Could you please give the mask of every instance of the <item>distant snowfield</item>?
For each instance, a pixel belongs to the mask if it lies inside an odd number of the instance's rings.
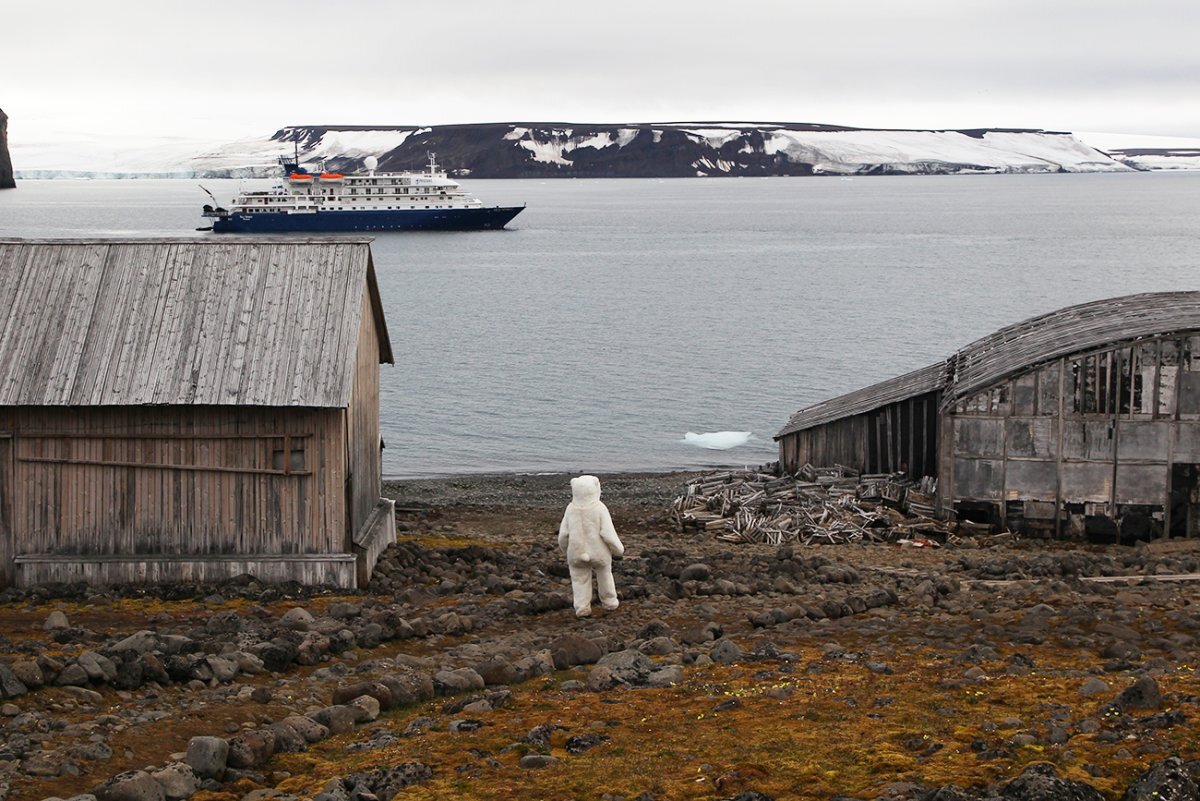
[[[622,149],[647,134],[656,145],[667,131],[682,133],[704,153],[692,163],[697,175],[738,174],[740,157],[782,155],[791,163],[810,164],[815,174],[851,175],[869,172],[956,173],[1124,172],[1134,169],[1200,169],[1200,139],[1086,132],[1075,135],[1034,131],[988,131],[980,135],[944,130],[812,130],[780,124],[706,122],[702,123],[656,123],[644,125],[515,126],[503,136],[504,144],[527,151],[529,161],[570,169],[576,150]],[[37,143],[9,142],[17,178],[90,176],[131,177],[150,175],[173,177],[263,177],[276,175],[279,155],[290,155],[297,140],[304,162],[338,159],[359,164],[368,156],[382,157],[430,128],[333,129],[285,128],[275,134],[223,142],[184,137],[134,140],[124,137],[69,135]],[[1127,155],[1120,150],[1164,150],[1154,155]]]

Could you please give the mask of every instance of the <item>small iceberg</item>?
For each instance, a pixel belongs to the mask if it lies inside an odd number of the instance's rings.
[[[746,431],[742,432],[736,431],[723,431],[703,433],[687,432],[680,442],[697,447],[715,450],[727,450],[747,444],[753,437],[752,432]]]

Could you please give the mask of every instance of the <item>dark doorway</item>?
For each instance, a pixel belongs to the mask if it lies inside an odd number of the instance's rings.
[[[1173,464],[1171,473],[1169,534],[1172,538],[1195,537],[1200,519],[1200,490],[1197,485],[1200,478],[1200,465],[1192,464]]]

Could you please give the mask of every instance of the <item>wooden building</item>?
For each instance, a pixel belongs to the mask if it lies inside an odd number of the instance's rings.
[[[1200,291],[1135,295],[1082,304],[1027,320],[972,343],[939,364],[798,411],[776,437],[783,469],[792,473],[804,464],[842,464],[868,472],[906,471],[910,476],[932,475],[938,478],[938,506],[944,515],[957,514],[1015,528],[1039,529],[1059,535],[1104,532],[1129,536],[1194,536],[1200,521]]]
[[[369,245],[366,238],[207,238],[197,239],[0,240],[0,583],[27,586],[49,581],[126,582],[211,581],[246,572],[267,581],[291,580],[354,587],[368,577],[378,553],[396,537],[391,505],[380,498],[379,365],[393,361]]]

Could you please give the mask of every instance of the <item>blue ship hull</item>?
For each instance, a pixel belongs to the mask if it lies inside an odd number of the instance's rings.
[[[216,233],[352,232],[357,231],[455,231],[501,229],[525,207],[491,207],[493,208],[348,211],[344,210],[318,211],[312,213],[290,214],[278,212],[231,213],[227,216],[215,217],[212,230]]]

